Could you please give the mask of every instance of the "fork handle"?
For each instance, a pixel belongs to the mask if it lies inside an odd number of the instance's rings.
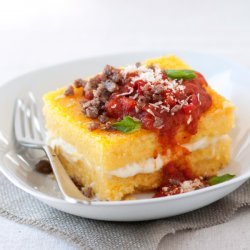
[[[81,193],[79,189],[78,189],[70,178],[51,146],[45,145],[43,148],[51,164],[53,172],[57,181],[60,190],[64,196],[65,199],[71,202],[78,202],[75,200],[82,200],[89,201],[89,199]]]

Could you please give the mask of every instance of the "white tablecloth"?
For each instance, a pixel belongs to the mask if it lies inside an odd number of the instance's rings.
[[[144,0],[97,0],[87,1],[67,0],[39,1],[26,0],[22,1],[1,1],[0,14],[0,84],[22,73],[41,67],[68,60],[101,54],[152,49],[173,49],[204,51],[223,55],[250,67],[250,1],[245,0],[211,0],[207,1],[191,0],[184,1]],[[250,214],[249,209],[244,209],[233,218],[230,222],[205,229],[181,232],[165,237],[160,244],[160,248],[171,249],[250,249]],[[73,245],[55,236],[26,225],[20,225],[0,217],[0,249],[77,249]]]

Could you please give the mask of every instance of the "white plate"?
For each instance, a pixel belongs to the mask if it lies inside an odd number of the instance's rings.
[[[188,193],[167,197],[152,199],[145,197],[141,197],[137,200],[125,201],[106,202],[94,201],[91,205],[83,204],[75,204],[69,203],[62,199],[55,181],[47,176],[35,172],[30,166],[37,162],[38,152],[17,148],[12,138],[12,115],[15,98],[31,90],[39,100],[41,105],[41,97],[43,93],[65,85],[80,77],[86,77],[100,71],[106,63],[116,66],[125,65],[149,58],[170,54],[168,51],[154,51],[149,52],[130,53],[111,55],[85,59],[61,64],[38,70],[19,77],[7,83],[0,88],[0,112],[1,116],[0,133],[1,144],[0,147],[0,169],[3,173],[13,184],[37,198],[50,206],[68,213],[84,217],[102,220],[119,221],[134,221],[147,220],[168,217],[188,212],[205,206],[223,197],[233,191],[245,182],[250,176],[250,153],[249,146],[250,104],[248,95],[250,91],[249,83],[250,75],[249,70],[235,63],[219,57],[215,56],[197,53],[177,52],[170,51],[182,58],[195,69],[203,73],[212,87],[233,102],[237,106],[236,115],[236,127],[232,133],[233,139],[233,158],[231,163],[223,172],[237,173],[237,177],[224,183]]]

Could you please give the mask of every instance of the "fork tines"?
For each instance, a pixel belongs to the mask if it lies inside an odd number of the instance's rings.
[[[34,96],[30,91],[27,98],[19,98],[16,100],[15,111],[14,123],[15,135],[18,142],[27,146],[34,147],[38,147],[40,148],[44,144],[43,137],[44,139],[44,134],[39,117],[37,105],[36,100]]]

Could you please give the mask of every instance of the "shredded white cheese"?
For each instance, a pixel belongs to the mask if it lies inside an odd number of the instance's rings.
[[[135,73],[135,75],[130,77],[132,78],[130,80],[133,85],[138,81],[143,81],[145,85],[141,86],[141,91],[147,91],[157,86],[157,82],[165,91],[170,91],[167,94],[169,99],[174,101],[177,103],[171,110],[169,105],[162,102],[151,103],[149,104],[155,108],[163,109],[159,112],[171,112],[171,115],[173,115],[181,109],[184,105],[188,104],[188,100],[189,96],[186,100],[177,100],[175,96],[175,92],[183,92],[185,89],[185,85],[183,85],[183,80],[171,79],[167,79],[163,78],[163,74],[161,69],[157,66],[154,66],[154,68],[149,68],[144,65],[138,67],[135,65],[129,65],[123,69],[122,73],[124,77],[131,73]],[[130,88],[128,92],[116,95],[119,96],[123,96],[132,94],[134,90],[133,88]],[[137,91],[131,98],[136,100],[139,96],[138,89]],[[152,111],[148,109],[147,111],[154,116],[155,116]]]

